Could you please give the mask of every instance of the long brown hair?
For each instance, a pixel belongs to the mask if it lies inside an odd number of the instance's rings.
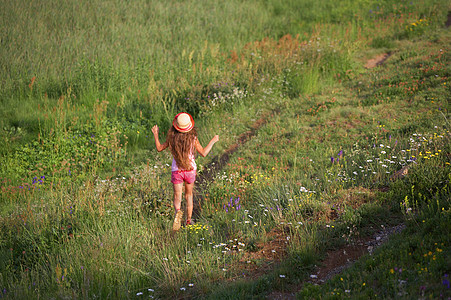
[[[192,170],[193,168],[190,163],[189,159],[189,155],[194,152],[194,144],[197,136],[197,132],[195,127],[188,132],[184,133],[177,131],[173,125],[168,132],[167,139],[169,146],[171,152],[180,170]]]

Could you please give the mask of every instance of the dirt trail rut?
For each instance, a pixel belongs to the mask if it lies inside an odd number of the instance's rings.
[[[316,268],[308,280],[296,286],[291,287],[289,292],[275,292],[271,293],[266,297],[269,299],[295,299],[296,294],[307,281],[316,284],[321,284],[325,282],[349,267],[363,255],[370,253],[377,247],[383,244],[388,238],[392,234],[401,232],[405,226],[402,224],[389,228],[383,228],[373,236],[356,240],[351,243],[340,248],[326,253],[325,259],[321,262],[321,266]],[[278,111],[273,111],[267,113],[254,123],[252,127],[247,131],[238,136],[237,142],[229,147],[220,155],[213,158],[211,163],[206,166],[204,171],[198,175],[197,182],[197,189],[194,193],[194,210],[193,214],[195,218],[200,216],[203,199],[203,186],[214,180],[214,176],[224,168],[229,161],[231,156],[243,145],[251,139],[261,127],[265,125],[270,116],[279,113]],[[260,267],[253,270],[246,268],[248,272],[248,278],[257,278],[266,273],[281,261],[286,254],[286,250],[288,244],[284,238],[284,233],[275,228],[272,233],[272,242],[264,245],[260,245],[262,250],[254,255],[260,256],[268,261]],[[365,63],[365,68],[370,69],[384,64],[390,57],[393,53],[388,51],[388,53],[380,54],[369,60]],[[451,26],[451,12],[449,12],[446,27]],[[278,248],[277,255],[269,254],[271,249]]]
[[[237,139],[237,142],[228,147],[223,153],[214,157],[211,162],[206,166],[204,171],[197,176],[196,183],[196,188],[194,192],[194,202],[193,215],[195,219],[199,217],[201,212],[200,211],[202,206],[204,193],[203,188],[206,184],[213,181],[214,176],[218,173],[226,166],[230,159],[231,155],[236,152],[239,148],[250,140],[256,133],[259,129],[267,123],[268,118],[278,113],[278,111],[272,111],[266,113],[260,118],[252,124],[251,128],[247,131],[239,135]]]

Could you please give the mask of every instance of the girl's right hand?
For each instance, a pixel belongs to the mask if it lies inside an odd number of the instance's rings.
[[[215,143],[219,141],[219,135],[215,135],[212,140],[213,140],[214,144]]]

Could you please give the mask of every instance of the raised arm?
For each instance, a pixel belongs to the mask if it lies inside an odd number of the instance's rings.
[[[160,152],[168,147],[168,141],[164,142],[166,143],[161,144],[159,140],[159,129],[157,125],[154,125],[152,128],[152,133],[153,133],[156,146],[158,152]]]
[[[207,156],[208,154],[211,150],[214,144],[218,141],[219,141],[219,136],[217,135],[215,135],[210,141],[206,147],[204,148],[201,146],[198,140],[199,139],[196,139],[195,146],[195,148],[199,154],[203,157]]]

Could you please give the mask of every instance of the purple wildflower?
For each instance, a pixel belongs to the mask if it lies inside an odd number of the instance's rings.
[[[444,275],[445,279],[444,278],[442,282],[449,290],[450,286],[450,281],[446,278],[448,278],[448,274],[446,274]]]

